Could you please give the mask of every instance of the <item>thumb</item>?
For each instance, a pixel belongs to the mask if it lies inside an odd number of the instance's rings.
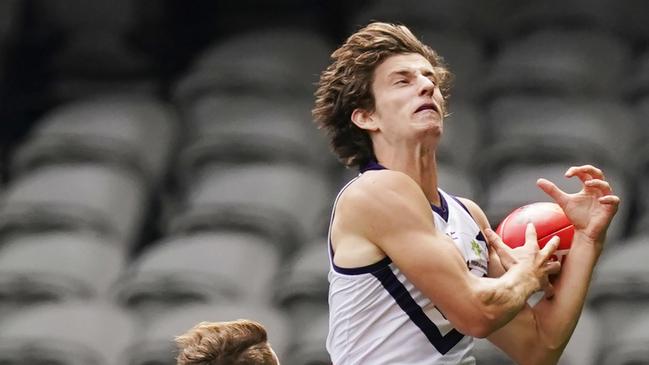
[[[491,228],[485,228],[484,232],[487,243],[497,252],[500,257],[502,251],[509,252],[511,248],[502,241],[501,237],[496,234]]]
[[[556,186],[554,183],[546,179],[541,178],[537,180],[537,186],[553,199],[556,203],[562,206],[567,194]]]

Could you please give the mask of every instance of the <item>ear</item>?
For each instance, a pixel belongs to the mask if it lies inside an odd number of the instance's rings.
[[[351,118],[352,122],[361,129],[371,131],[377,131],[379,128],[376,122],[372,112],[360,108],[356,108],[352,113]]]

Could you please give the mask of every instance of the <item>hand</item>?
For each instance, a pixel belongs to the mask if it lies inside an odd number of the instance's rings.
[[[492,265],[497,265],[493,269],[495,273],[502,270],[503,274],[515,265],[525,265],[538,283],[538,288],[546,292],[546,297],[551,298],[555,292],[548,276],[560,273],[561,265],[559,261],[550,261],[550,259],[558,247],[559,243],[559,237],[557,236],[551,238],[543,249],[539,249],[536,231],[533,223],[527,223],[525,235],[526,240],[524,245],[516,248],[511,248],[505,244],[499,236],[494,231],[489,228],[485,230],[485,237],[490,247],[490,271]]]
[[[582,182],[582,189],[577,193],[569,194],[561,190],[553,183],[545,179],[539,179],[536,184],[558,204],[575,227],[575,231],[583,234],[593,242],[602,244],[611,221],[616,213],[620,202],[619,197],[612,194],[612,190],[600,169],[590,165],[575,167],[569,167],[564,176],[569,177],[577,176]]]

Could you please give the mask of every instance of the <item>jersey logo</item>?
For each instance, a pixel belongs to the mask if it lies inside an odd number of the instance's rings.
[[[471,247],[473,251],[476,255],[480,257],[483,253],[482,249],[478,243],[474,238],[471,242]]]

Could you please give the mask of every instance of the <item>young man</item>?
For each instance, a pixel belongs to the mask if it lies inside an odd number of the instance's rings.
[[[179,349],[177,360],[177,365],[279,365],[279,361],[267,340],[267,333],[263,326],[256,322],[248,320],[239,320],[230,322],[202,322],[198,324],[184,334],[176,338],[176,343]]]
[[[594,266],[602,250],[606,231],[619,203],[600,170],[592,166],[570,167],[566,177],[579,177],[584,188],[575,194],[567,194],[545,179],[539,179],[538,185],[559,204],[576,227],[571,251],[562,265],[549,259],[559,243],[556,237],[540,251],[533,226],[528,225],[526,245],[514,250],[508,248],[491,229],[483,211],[470,200],[449,195],[437,186],[436,150],[443,132],[450,73],[433,50],[419,42],[406,27],[383,23],[372,23],[351,36],[332,55],[333,62],[321,75],[313,112],[316,123],[328,132],[334,150],[347,166],[359,166],[361,174],[341,190],[334,206],[330,230],[330,326],[327,347],[335,365],[370,364],[475,364],[471,353],[473,337],[487,337],[519,364],[553,364],[557,362],[574,329],[582,309]],[[546,298],[532,308],[525,301],[538,290],[546,290]],[[547,277],[562,272],[551,285]]]

